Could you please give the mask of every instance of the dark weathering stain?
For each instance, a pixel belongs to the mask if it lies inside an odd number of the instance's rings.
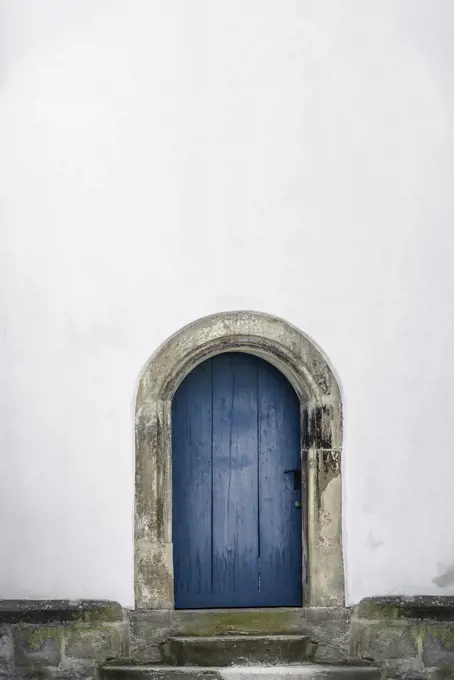
[[[164,512],[165,500],[163,494],[157,493],[156,502],[156,533],[158,537],[162,539],[164,535]],[[163,430],[160,419],[158,416],[156,423],[156,431],[157,441],[161,443],[161,438],[163,435]],[[162,460],[158,457],[157,461],[158,477],[158,486],[159,484],[159,479],[162,475]]]
[[[307,433],[305,438],[307,442],[306,446],[309,448],[324,449],[332,449],[332,443],[331,429],[332,423],[332,409],[328,406],[316,406],[311,413],[309,418],[307,420]]]

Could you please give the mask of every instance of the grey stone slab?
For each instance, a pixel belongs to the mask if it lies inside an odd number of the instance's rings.
[[[315,646],[313,659],[315,663],[336,664],[345,663],[350,661],[350,622],[342,619],[332,620],[328,619],[317,624],[310,622],[303,624],[302,633],[308,635]]]
[[[183,637],[171,638],[162,645],[162,659],[165,663],[177,666],[225,666],[243,664],[279,665],[309,661],[312,657],[313,647],[307,637],[296,635],[262,636],[244,635],[239,636],[230,635],[214,637]]]
[[[0,678],[11,676],[13,667],[14,654],[11,630],[6,626],[0,626]]]
[[[448,665],[454,668],[454,627],[441,626],[430,626],[424,637],[423,642],[423,663],[428,667],[435,667]]]
[[[423,668],[419,660],[416,659],[412,660],[395,660],[397,659],[381,664],[381,668],[383,673],[383,677],[387,680],[424,680],[428,677],[427,673],[427,669]]]
[[[69,659],[91,659],[104,661],[109,658],[124,657],[128,655],[129,651],[129,632],[127,626],[123,624],[106,624],[97,626],[81,626],[66,628],[63,632],[65,643],[65,657]]]
[[[171,615],[171,624],[173,633],[188,636],[211,636],[233,634],[239,635],[292,634],[299,632],[303,624],[303,608],[266,608],[264,609],[233,609],[173,611]]]
[[[445,667],[428,669],[426,675],[427,680],[453,680],[454,676],[454,668],[451,666],[447,666]]]
[[[226,609],[206,610],[153,610],[139,609],[129,613],[132,635],[140,639],[154,640],[172,635],[203,636],[233,634],[294,634],[299,632],[304,634],[308,631],[326,630],[328,635],[338,637],[348,631],[352,611],[344,607],[305,607],[301,608]]]
[[[309,680],[313,679],[320,680],[380,680],[381,675],[378,669],[372,668],[353,668],[329,666],[302,665],[300,666],[247,667],[223,668],[193,668],[195,667],[174,668],[154,666],[105,668],[102,672],[102,680],[148,680],[152,678],[159,680],[261,680]]]
[[[17,680],[99,680],[98,672],[94,664],[90,664],[79,662],[78,663],[57,667],[38,667],[21,673]]]
[[[95,623],[105,621],[121,621],[124,617],[124,611],[117,602],[88,600],[80,601],[58,600],[0,600],[0,624],[39,624],[62,623],[75,621]]]
[[[100,672],[100,680],[148,680],[151,678],[158,680],[221,680],[221,676],[218,669],[183,668],[174,668],[166,666],[153,666],[106,666]]]
[[[15,662],[16,666],[31,666],[35,665],[50,666],[58,666],[61,661],[61,630],[59,627],[47,626],[16,626],[13,631],[14,650]]]
[[[384,621],[362,623],[355,621],[351,629],[350,654],[351,658],[369,659],[375,662],[397,659],[407,660],[416,659],[419,655],[418,640],[413,631],[408,625],[390,624]]]
[[[174,613],[169,610],[135,610],[130,613],[130,648],[131,654],[134,658],[143,663],[158,663],[161,658],[159,644],[170,635],[178,632],[171,622],[171,615]]]
[[[416,596],[412,597],[396,596],[387,596],[385,597],[376,597],[363,599],[356,608],[356,613],[359,618],[380,619],[424,619],[442,621],[454,621],[454,597],[448,596]]]

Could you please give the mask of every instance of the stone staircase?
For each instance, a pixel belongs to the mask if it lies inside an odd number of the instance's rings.
[[[152,677],[156,680],[259,680],[263,677],[267,680],[309,680],[313,679],[340,680],[380,680],[381,675],[377,668],[362,666],[328,666],[313,663],[313,645],[307,636],[294,634],[277,635],[222,635],[205,637],[201,636],[180,636],[170,637],[160,645],[161,663],[156,664],[137,665],[132,662],[120,662],[105,665],[100,672],[101,680],[148,680]]]

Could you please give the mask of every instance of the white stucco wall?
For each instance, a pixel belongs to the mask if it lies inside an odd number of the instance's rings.
[[[0,474],[0,597],[87,597],[119,599],[126,606],[133,604],[133,408],[138,377],[149,356],[166,337],[197,317],[229,309],[253,309],[281,316],[313,337],[329,356],[341,382],[345,401],[344,534],[348,603],[376,594],[454,593],[454,454],[451,440],[454,381],[453,183],[454,179],[454,4],[449,0],[127,0],[0,0],[2,43],[0,59],[0,364],[1,469]]]

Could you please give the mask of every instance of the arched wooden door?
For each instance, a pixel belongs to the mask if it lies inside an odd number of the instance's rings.
[[[288,380],[274,367],[264,360],[248,354],[233,352],[218,355],[197,366],[184,380],[175,394],[172,407],[173,417],[173,536],[176,608],[302,606],[302,518],[300,436],[300,403]]]

